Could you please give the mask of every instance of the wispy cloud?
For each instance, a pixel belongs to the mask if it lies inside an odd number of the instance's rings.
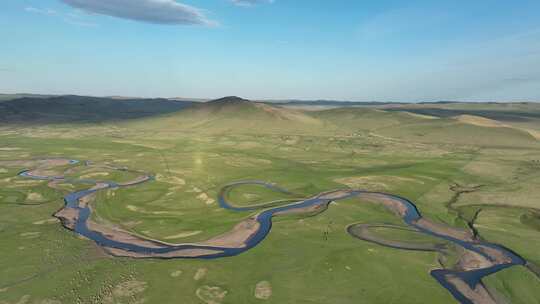
[[[359,33],[361,38],[373,39],[386,38],[395,35],[409,34],[423,31],[427,28],[435,27],[446,21],[450,18],[450,13],[443,10],[430,9],[429,7],[404,7],[382,12],[364,21],[359,28]]]
[[[421,63],[412,63],[419,72],[416,77],[408,79],[407,70],[402,76],[403,81],[394,91],[410,88],[410,92],[405,93],[417,96],[421,84],[421,91],[425,99],[438,99],[445,98],[459,100],[530,100],[540,98],[537,88],[540,87],[540,29],[535,29],[499,37],[491,40],[477,41],[466,46],[460,45],[435,55],[431,59]]]
[[[32,13],[43,14],[43,15],[54,16],[58,14],[55,10],[44,8],[39,8],[31,6],[27,6],[29,7],[25,7],[25,11]]]
[[[252,6],[259,4],[272,3],[275,1],[273,0],[231,0],[231,1],[234,5],[247,7]]]
[[[74,12],[67,13],[54,10],[47,8],[41,8],[29,6],[25,8],[25,11],[32,13],[43,15],[45,16],[56,17],[61,19],[67,23],[74,25],[86,27],[94,27],[98,24],[85,20],[84,16],[82,16],[78,13]]]
[[[503,82],[514,85],[515,84],[520,84],[538,81],[539,79],[540,78],[530,77],[531,76],[523,77],[518,77],[520,76],[516,77],[505,78],[501,81]]]
[[[63,20],[69,24],[84,27],[97,27],[98,25],[97,23],[85,21],[78,19],[73,19],[67,18]]]
[[[216,22],[209,20],[201,9],[171,0],[60,0],[71,6],[89,13],[93,13],[143,22],[158,24],[183,25],[198,25],[213,26],[217,24]]]

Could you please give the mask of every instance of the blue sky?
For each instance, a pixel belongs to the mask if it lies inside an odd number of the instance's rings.
[[[432,1],[251,0],[58,0],[3,0],[0,4],[0,93],[27,92],[33,93],[170,97],[174,96],[211,98],[232,95],[254,98],[278,99],[287,98],[309,99],[422,101],[443,100],[540,101],[540,1],[474,0]]]

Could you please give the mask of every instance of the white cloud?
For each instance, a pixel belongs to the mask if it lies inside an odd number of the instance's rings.
[[[208,25],[206,26],[216,25],[216,22],[209,20],[205,15],[202,10],[194,7],[177,2],[173,0],[60,0],[71,6],[82,10],[86,12],[110,16],[144,22],[159,24],[184,25]]]
[[[235,5],[240,6],[244,6],[246,7],[255,5],[260,4],[268,3],[272,3],[275,1],[273,0],[231,0],[231,2]]]

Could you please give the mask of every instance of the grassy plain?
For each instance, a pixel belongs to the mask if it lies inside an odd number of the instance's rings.
[[[540,142],[527,132],[507,127],[488,127],[465,123],[446,117],[434,118],[376,109],[336,109],[317,112],[307,112],[241,103],[214,105],[156,116],[98,123],[2,124],[0,130],[0,303],[307,303],[456,303],[451,295],[428,274],[438,266],[438,253],[405,251],[379,246],[353,238],[344,231],[352,223],[402,223],[383,207],[355,200],[333,203],[326,212],[313,217],[277,217],[270,235],[258,246],[239,256],[215,260],[141,260],[109,257],[91,242],[65,230],[50,216],[61,207],[63,194],[85,186],[60,185],[62,190],[47,188],[47,182],[34,181],[15,176],[24,168],[1,161],[58,157],[65,157],[130,168],[156,174],[156,180],[139,186],[105,191],[98,194],[94,207],[93,218],[147,237],[173,243],[197,242],[226,231],[254,213],[226,211],[218,207],[216,196],[221,187],[233,181],[257,179],[275,183],[290,190],[295,195],[285,195],[254,186],[242,186],[231,191],[230,198],[242,206],[312,195],[332,189],[348,187],[396,193],[414,201],[424,216],[456,226],[467,227],[457,213],[476,214],[475,227],[485,239],[509,247],[530,261],[540,264],[540,187]],[[512,303],[540,303],[540,279],[516,267],[486,279],[487,286]],[[137,174],[79,165],[67,175],[72,177],[125,181]],[[453,204],[457,212],[447,207],[454,195],[450,185],[483,185],[478,191],[461,195]],[[256,285],[263,280],[270,283],[272,294],[266,301],[255,297]],[[394,239],[418,238],[408,233],[395,233]],[[389,235],[393,232],[380,229],[379,234]]]

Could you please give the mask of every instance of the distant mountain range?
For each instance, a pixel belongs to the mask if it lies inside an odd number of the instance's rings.
[[[467,104],[472,102],[460,101],[437,101],[415,102],[405,102],[383,101],[346,101],[324,100],[263,100],[262,102],[273,104],[278,104],[284,106],[306,106],[329,107],[352,107],[373,106],[404,105],[434,105],[457,104]],[[506,102],[474,102],[478,104],[503,104]],[[516,104],[527,104],[532,102],[510,102]]]
[[[282,101],[251,101],[235,96],[230,96],[204,102],[200,100],[158,98],[102,97],[93,97],[72,95],[58,96],[23,94],[0,95],[0,123],[48,124],[53,123],[91,123],[133,119],[173,114],[185,124],[194,126],[206,123],[209,129],[220,128],[220,122],[225,121],[229,124],[257,128],[257,124],[250,123],[259,119],[259,127],[262,121],[270,122],[265,127],[269,129],[275,128],[274,124],[281,124],[285,127],[304,129],[312,127],[317,124],[314,119],[318,119],[329,113],[337,114],[336,123],[349,116],[347,111],[306,114],[304,109],[317,110],[348,108],[356,108],[363,109],[361,113],[362,120],[377,116],[380,112],[371,112],[376,109],[388,112],[404,112],[441,118],[450,118],[462,115],[474,115],[509,122],[523,122],[540,119],[540,103],[470,103],[447,101],[415,103],[372,102],[354,102],[323,100],[311,101],[292,100]],[[360,123],[358,116],[351,122],[351,126]]]
[[[44,123],[89,122],[99,122],[147,117],[179,111],[184,108],[189,106],[193,103],[185,101],[177,101],[165,99],[140,99],[92,97],[71,95],[61,96],[25,95],[16,95],[19,97],[10,99],[6,98],[0,102],[0,123],[25,123],[29,124]]]
[[[393,101],[358,101],[336,100],[329,100],[325,99],[311,100],[289,99],[257,99],[252,101],[270,104],[276,104],[284,106],[320,106],[339,107],[362,106],[404,105],[417,104],[423,105],[436,104],[452,104],[471,103],[466,101],[454,101],[450,100],[411,102]],[[117,100],[165,100],[191,102],[206,102],[213,101],[213,99],[203,98],[174,97],[166,98],[147,98],[123,96],[114,96],[94,97],[84,96],[90,98],[97,98]],[[22,93],[20,94],[0,94],[0,102],[3,101],[24,98],[45,98],[69,96],[79,96],[77,95],[60,95],[30,94]],[[492,102],[486,101],[484,102],[473,102],[479,104],[496,104],[507,103],[522,104],[535,103],[533,102]],[[235,96],[223,97],[228,98]]]
[[[46,98],[56,96],[54,95],[50,95],[32,94],[0,94],[0,102],[10,100],[22,98]]]
[[[159,98],[153,99],[118,97],[93,97],[70,95],[62,96],[18,95],[18,98],[0,100],[0,126],[39,126],[66,124],[83,124],[90,125],[112,122],[127,122],[135,129],[151,133],[157,130],[182,133],[231,134],[284,134],[335,135],[368,134],[373,130],[387,130],[399,138],[418,137],[432,141],[453,137],[452,141],[467,144],[485,141],[485,144],[506,144],[504,132],[513,134],[512,138],[520,138],[526,145],[540,139],[540,103],[472,103],[440,102],[411,104],[405,103],[350,102],[334,101],[313,101],[257,102],[234,96],[225,97],[205,102]],[[489,137],[475,136],[490,133]],[[496,143],[493,138],[500,138]]]

